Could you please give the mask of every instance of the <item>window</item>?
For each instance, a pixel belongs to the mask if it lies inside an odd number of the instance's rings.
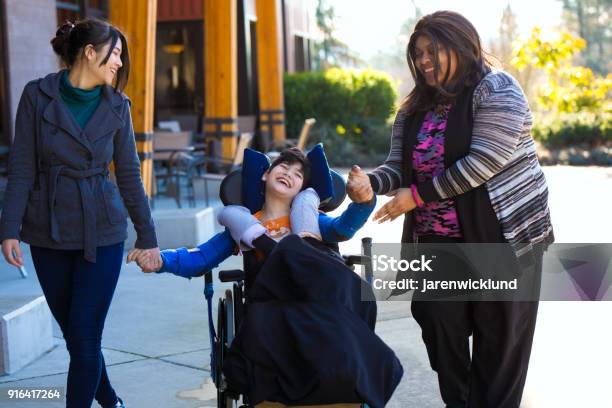
[[[295,72],[311,71],[311,40],[302,36],[296,35],[294,37],[294,52]]]
[[[86,1],[81,1],[84,3],[83,7],[85,11],[85,16],[88,17],[100,18],[104,19],[108,19],[109,4],[109,0],[90,0]]]
[[[78,0],[67,0],[63,1],[56,1],[57,17],[57,25],[59,26],[63,24],[67,20],[74,21],[80,18],[80,13],[81,9]]]
[[[257,77],[256,26],[257,22],[246,15],[244,11],[244,3],[239,0],[238,15],[238,114],[240,116],[256,115],[258,109],[258,90]]]
[[[156,56],[155,89],[155,121],[174,119],[178,115],[193,115],[194,118],[202,113],[204,98],[204,72],[203,21],[182,21],[180,22],[158,22],[157,27]]]
[[[107,19],[108,17],[109,0],[60,0],[56,1],[57,17],[58,26],[62,24],[67,20],[74,21],[85,18],[98,18]]]

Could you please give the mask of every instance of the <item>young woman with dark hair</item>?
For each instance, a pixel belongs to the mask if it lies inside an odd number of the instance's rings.
[[[148,201],[142,183],[131,118],[129,99],[122,92],[127,83],[129,71],[129,56],[126,38],[117,28],[104,21],[86,20],[62,25],[50,43],[67,69],[28,83],[23,92],[17,113],[14,143],[10,150],[8,183],[0,227],[3,255],[11,265],[23,266],[19,240],[29,243],[36,272],[49,306],[63,333],[70,356],[66,400],[67,407],[90,407],[95,398],[102,407],[123,407],[123,401],[117,396],[110,383],[101,349],[101,340],[104,323],[119,276],[127,233],[126,206],[137,233],[136,249],[130,255],[145,252],[153,260],[159,253]],[[118,188],[109,180],[110,161],[114,162]]]
[[[530,264],[532,276],[538,276],[542,266],[542,251],[554,240],[548,207],[546,181],[537,159],[531,132],[532,116],[525,96],[518,82],[505,72],[494,70],[485,55],[477,31],[467,19],[455,12],[440,11],[420,18],[407,46],[407,61],[416,85],[402,104],[394,122],[389,155],[385,163],[369,174],[369,180],[350,186],[354,193],[371,186],[377,195],[394,192],[395,197],[376,212],[373,218],[379,222],[390,221],[405,213],[402,243],[508,243],[507,261],[518,268]],[[538,302],[413,301],[411,307],[414,318],[420,325],[432,368],[437,372],[441,395],[447,407],[479,407],[500,408],[519,407],[524,386],[535,325]],[[471,356],[468,339],[474,336]]]

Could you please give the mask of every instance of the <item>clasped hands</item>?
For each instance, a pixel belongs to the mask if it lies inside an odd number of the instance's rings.
[[[409,188],[401,188],[389,194],[395,197],[381,207],[374,215],[374,221],[381,223],[388,221],[392,221],[400,215],[413,210],[417,206]],[[366,203],[371,201],[374,197],[374,193],[368,176],[358,165],[353,165],[348,176],[347,187],[347,194],[352,201],[356,203]],[[135,261],[144,273],[156,272],[160,270],[163,264],[159,248],[143,249],[134,248],[128,254],[127,259],[127,263]]]
[[[381,223],[394,220],[399,216],[413,210],[417,205],[414,199],[410,188],[401,188],[387,194],[394,197],[379,209],[374,215],[373,220]],[[353,165],[348,175],[347,188],[347,194],[351,200],[357,203],[368,202],[372,200],[374,194],[372,189],[370,180],[366,173],[357,165]]]
[[[163,262],[160,254],[160,250],[157,246],[156,248],[146,249],[141,249],[135,248],[131,250],[128,254],[127,259],[127,263],[135,261],[142,271],[146,273],[156,272],[160,270],[163,265]]]

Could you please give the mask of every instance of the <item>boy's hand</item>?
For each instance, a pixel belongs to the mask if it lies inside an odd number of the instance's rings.
[[[133,261],[137,261],[136,262],[143,272],[147,273],[156,272],[160,270],[163,265],[163,261],[161,257],[159,248],[143,249],[138,249],[134,248],[128,255],[127,260],[127,264]]]
[[[156,258],[155,255],[142,253],[137,259],[137,263],[144,273],[158,272],[161,268],[163,264],[163,261],[159,253]]]
[[[347,194],[352,201],[356,203],[365,203],[369,202],[373,199],[374,195],[369,178],[365,172],[357,165],[353,165],[348,176],[347,187]]]

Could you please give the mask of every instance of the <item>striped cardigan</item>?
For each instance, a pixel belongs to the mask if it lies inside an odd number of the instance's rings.
[[[472,137],[469,153],[432,180],[429,188],[419,187],[419,193],[426,202],[450,198],[464,193],[484,183],[505,239],[511,244],[518,258],[529,252],[535,244],[543,244],[544,248],[554,240],[547,199],[548,193],[545,178],[537,159],[535,145],[531,136],[532,116],[525,96],[517,81],[504,71],[493,71],[486,75],[476,87],[472,101],[473,122]],[[396,116],[392,131],[390,152],[385,162],[370,174],[373,188],[377,194],[385,194],[401,186],[402,141],[406,116],[405,111],[399,111]]]

